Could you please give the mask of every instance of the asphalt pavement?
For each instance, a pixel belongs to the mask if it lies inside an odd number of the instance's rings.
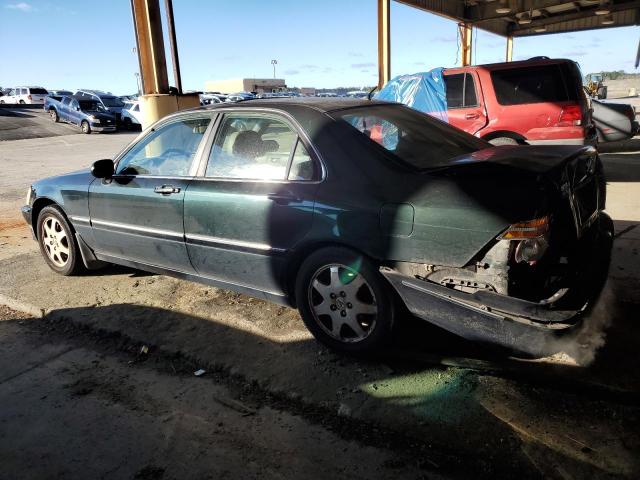
[[[640,396],[637,311],[640,294],[640,191],[640,152],[615,152],[602,155],[609,182],[609,210],[616,224],[613,261],[605,293],[582,333],[555,358],[536,360],[504,358],[503,354],[474,346],[425,324],[405,318],[391,354],[368,362],[335,354],[316,344],[295,311],[231,292],[115,266],[74,279],[57,276],[47,268],[18,213],[27,187],[35,179],[88,166],[95,159],[113,157],[135,134],[73,135],[0,142],[0,302],[31,313],[23,316],[6,310],[0,326],[0,463],[16,470],[34,459],[48,462],[60,478],[72,478],[85,466],[90,476],[128,477],[151,478],[178,478],[172,465],[192,465],[194,476],[199,476],[198,464],[225,477],[207,458],[230,457],[228,478],[235,478],[237,458],[210,429],[225,409],[197,399],[216,397],[234,400],[254,411],[279,411],[301,423],[296,435],[283,436],[272,417],[247,413],[266,429],[235,416],[229,424],[246,443],[233,443],[248,461],[266,465],[265,477],[277,478],[268,457],[284,456],[306,468],[308,441],[344,467],[341,471],[319,462],[328,475],[338,478],[414,478],[417,473],[430,477],[610,478],[640,476]],[[374,448],[372,456],[355,457],[376,467],[358,470],[337,453],[351,444],[359,449]],[[100,437],[101,425],[118,441],[95,443],[86,459],[78,451]],[[191,376],[198,368],[218,376],[204,387]],[[186,422],[167,420],[172,427],[164,431],[159,417],[177,410]],[[165,392],[181,392],[186,385],[195,395],[172,400]],[[264,437],[288,445],[281,451],[257,441]],[[304,469],[284,469],[280,478],[292,478]],[[142,432],[137,445],[129,439],[138,430]],[[253,444],[245,432],[256,432]],[[148,346],[149,354],[140,355],[141,347]],[[68,460],[61,453],[68,442]],[[176,451],[167,450],[176,438]],[[319,438],[312,432],[325,429]]]

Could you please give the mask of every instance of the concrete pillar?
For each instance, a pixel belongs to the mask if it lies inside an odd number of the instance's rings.
[[[380,90],[391,78],[391,63],[390,13],[390,4],[391,0],[378,0],[378,75],[379,77],[378,86]]]
[[[142,128],[144,129],[166,115],[182,109],[200,106],[198,94],[180,95],[169,95],[169,86],[159,0],[131,0],[142,81],[142,95],[140,105],[143,121]]]
[[[472,24],[468,23],[459,23],[458,26],[460,35],[459,36],[460,40],[461,62],[461,66],[467,66],[471,65],[472,61],[472,48],[473,44],[472,31]]]
[[[513,36],[509,36],[507,37],[506,50],[506,62],[510,62],[512,61],[513,53]]]

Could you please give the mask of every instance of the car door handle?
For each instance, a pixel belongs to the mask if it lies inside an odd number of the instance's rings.
[[[469,120],[474,119],[478,119],[480,115],[478,114],[480,113],[468,113],[466,114],[465,115],[465,119]]]
[[[177,187],[175,187],[171,185],[164,185],[160,186],[156,186],[154,189],[154,193],[166,195],[169,195],[175,193],[179,193],[181,189]]]
[[[278,204],[286,204],[295,202],[299,202],[301,199],[297,197],[291,193],[285,192],[287,193],[280,193],[268,194],[268,198]]]

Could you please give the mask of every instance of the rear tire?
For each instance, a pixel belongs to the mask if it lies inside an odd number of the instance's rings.
[[[338,247],[329,247],[317,251],[309,256],[300,267],[296,281],[295,292],[298,309],[305,324],[316,339],[334,350],[351,354],[366,354],[378,351],[391,339],[395,316],[394,298],[391,293],[389,285],[373,263],[361,254],[346,248]]]
[[[512,138],[506,137],[498,137],[493,139],[489,140],[489,143],[496,146],[509,145],[519,145],[518,141]]]
[[[37,237],[41,252],[45,260],[50,268],[57,273],[66,276],[74,275],[82,271],[84,268],[75,237],[75,233],[62,212],[58,206],[50,205],[42,209],[38,216],[37,225]]]
[[[58,123],[59,121],[59,116],[56,110],[55,109],[51,109],[49,112],[52,120],[54,123]]]
[[[24,104],[22,105],[26,104],[24,100],[20,100],[19,103],[20,104]]]
[[[88,121],[84,120],[81,123],[81,128],[83,133],[88,134],[92,133],[91,132],[91,129],[89,124]]]

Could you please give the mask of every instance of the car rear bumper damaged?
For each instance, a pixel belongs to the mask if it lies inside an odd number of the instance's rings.
[[[561,289],[549,298],[536,302],[521,299],[485,290],[469,293],[457,290],[429,281],[407,275],[386,267],[381,267],[381,272],[393,286],[411,313],[420,318],[468,340],[501,346],[513,351],[537,357],[548,356],[558,352],[556,340],[572,332],[579,324],[584,315],[596,301],[607,277],[613,232],[608,216],[593,227],[597,230],[591,246],[593,261],[584,273],[583,282],[568,289]]]

